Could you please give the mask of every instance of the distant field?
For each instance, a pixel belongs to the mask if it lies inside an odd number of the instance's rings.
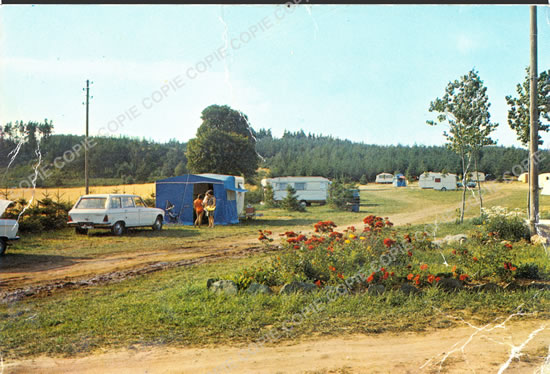
[[[120,185],[114,186],[93,186],[89,188],[90,193],[127,193],[140,195],[145,198],[150,197],[151,193],[155,192],[155,183],[148,183],[146,184]],[[80,196],[85,194],[85,187],[72,187],[70,188],[37,188],[34,192],[34,197],[39,200],[48,195],[52,198],[54,198],[59,194],[61,200],[75,202]],[[0,191],[1,196],[10,200],[15,200],[22,197],[28,200],[33,196],[33,189],[9,189],[6,196],[6,190]]]

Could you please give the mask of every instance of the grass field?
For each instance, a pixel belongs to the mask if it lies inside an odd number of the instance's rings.
[[[0,306],[0,338],[3,353],[8,357],[44,354],[52,355],[88,353],[100,348],[127,348],[137,345],[198,345],[248,342],[259,338],[268,331],[277,329],[305,306],[320,298],[320,294],[285,296],[214,295],[206,290],[206,279],[214,277],[229,277],[238,270],[267,261],[267,254],[254,257],[222,260],[218,262],[168,270],[108,285],[56,292],[53,296],[33,298]],[[255,238],[258,229],[269,229],[281,231],[307,229],[320,220],[334,220],[340,227],[359,222],[367,214],[405,218],[412,216],[408,230],[423,230],[424,225],[433,223],[435,218],[452,222],[438,225],[437,236],[468,231],[476,227],[469,222],[462,225],[454,225],[454,209],[460,202],[460,191],[441,192],[411,188],[401,189],[386,186],[368,185],[361,190],[362,203],[360,213],[335,212],[328,206],[311,206],[305,213],[289,212],[257,206],[261,217],[232,226],[218,226],[214,229],[185,227],[168,227],[161,232],[153,232],[149,229],[136,230],[122,237],[114,237],[103,231],[93,231],[87,236],[77,236],[70,230],[25,236],[8,251],[13,258],[36,257],[38,261],[59,256],[69,260],[81,257],[100,258],[114,254],[136,254],[154,251],[166,251],[199,242],[220,242],[234,243],[240,238]],[[420,296],[408,297],[397,291],[387,292],[380,296],[361,294],[341,298],[326,304],[322,311],[312,314],[302,323],[292,325],[292,333],[281,339],[296,339],[302,336],[355,333],[380,333],[386,331],[421,331],[429,327],[446,328],[456,323],[444,313],[450,313],[470,321],[481,323],[512,313],[521,305],[524,312],[533,313],[529,318],[550,318],[550,292],[533,291],[484,293],[459,292],[451,295],[434,288]],[[526,186],[518,183],[495,184],[486,193],[487,206],[499,205],[513,208],[525,206]],[[550,264],[542,247],[528,246],[520,255],[520,261],[537,263],[546,277],[550,272]],[[435,264],[434,271],[445,271],[438,252],[424,254],[426,263]],[[480,213],[475,198],[468,200],[467,216],[472,217]],[[550,198],[542,196],[541,210],[550,210]]]

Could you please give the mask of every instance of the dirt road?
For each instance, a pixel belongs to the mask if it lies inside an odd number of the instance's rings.
[[[115,351],[79,358],[69,359],[42,357],[27,361],[3,362],[6,374],[39,373],[54,373],[58,374],[81,373],[153,374],[158,373],[207,373],[272,374],[293,373],[297,374],[332,373],[510,373],[550,374],[550,321],[511,321],[502,326],[498,326],[501,320],[487,326],[463,327],[419,333],[410,333],[370,335],[354,335],[344,338],[334,338],[320,337],[292,344],[285,343],[247,352],[246,347],[186,348],[157,347]]]

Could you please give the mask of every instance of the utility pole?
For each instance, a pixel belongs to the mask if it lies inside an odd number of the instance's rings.
[[[85,194],[89,194],[89,189],[88,166],[88,146],[89,124],[89,80],[87,80],[86,83],[86,119],[85,142],[85,148],[84,146],[85,152]]]
[[[530,6],[530,142],[529,165],[530,172],[529,179],[530,202],[529,213],[529,223],[531,236],[536,234],[536,223],[538,219],[539,202],[538,185],[538,170],[536,158],[538,147],[538,112],[537,103],[538,99],[537,84],[537,17],[536,6]]]

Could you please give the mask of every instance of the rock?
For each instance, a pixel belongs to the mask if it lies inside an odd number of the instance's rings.
[[[442,239],[437,240],[433,241],[433,244],[440,246],[447,244],[457,243],[461,244],[465,242],[467,239],[467,235],[463,234],[459,234],[455,235],[448,235]]]
[[[418,294],[422,292],[422,291],[415,287],[407,283],[403,283],[400,288],[401,291],[407,295],[413,294]]]
[[[295,281],[292,282],[287,284],[284,284],[282,288],[280,289],[279,294],[290,294],[298,292],[305,292],[303,293],[311,292],[317,290],[318,287],[314,284],[307,283]]]
[[[367,291],[369,294],[374,295],[381,295],[383,292],[384,294],[385,289],[384,285],[380,285],[372,284],[368,287]]]
[[[541,245],[548,244],[548,242],[547,238],[544,237],[539,235],[532,235],[530,239],[531,243],[535,245]]]
[[[246,292],[253,295],[260,294],[272,294],[273,292],[268,286],[256,283],[251,283],[247,289]]]
[[[207,280],[207,289],[210,289],[211,285],[219,279],[215,279],[211,278]]]
[[[238,292],[238,288],[234,281],[228,280],[219,280],[212,283],[211,284],[209,289],[213,292],[220,293],[224,293],[228,295],[236,295]]]
[[[443,278],[437,283],[438,287],[439,287],[445,291],[456,291],[460,290],[464,288],[463,284],[458,280],[454,278]]]
[[[502,290],[502,287],[494,283],[488,283],[480,285],[479,285],[472,287],[472,290],[479,292],[494,292],[500,290]]]

